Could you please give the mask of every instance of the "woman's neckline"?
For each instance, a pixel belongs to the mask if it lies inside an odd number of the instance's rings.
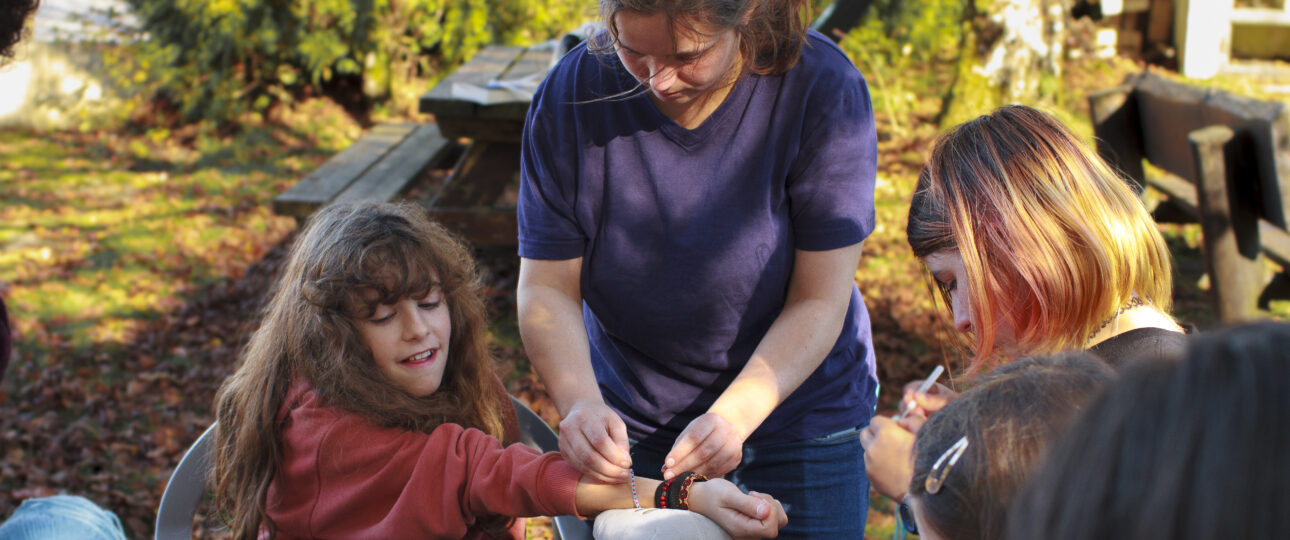
[[[1089,349],[1101,344],[1115,337],[1135,330],[1147,328],[1156,328],[1180,333],[1184,333],[1183,328],[1162,312],[1150,305],[1141,305],[1125,311],[1115,318],[1104,328],[1090,336],[1085,348]]]
[[[744,69],[744,64],[741,59],[738,64],[732,69],[733,76],[729,82],[711,90],[702,103],[693,105],[701,108],[703,112],[690,119],[685,119],[683,114],[679,115],[681,119],[674,117],[666,112],[654,95],[647,90],[646,94],[651,104],[659,114],[670,121],[677,127],[684,130],[693,132],[702,128],[707,124],[715,122],[719,112],[724,109],[736,94],[737,90],[751,74]]]

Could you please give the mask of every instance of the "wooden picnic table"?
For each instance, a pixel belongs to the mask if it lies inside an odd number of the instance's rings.
[[[476,243],[511,245],[516,244],[517,224],[514,205],[498,206],[497,201],[518,176],[522,130],[532,93],[488,87],[492,82],[523,83],[530,89],[536,86],[550,69],[555,52],[546,45],[531,48],[492,45],[484,48],[458,70],[442,80],[420,98],[419,112],[431,114],[443,135],[450,139],[469,138],[468,147],[456,164],[444,187],[426,203],[437,220]]]

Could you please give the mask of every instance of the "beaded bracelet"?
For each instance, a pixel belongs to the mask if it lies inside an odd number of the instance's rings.
[[[637,510],[642,508],[639,501],[637,492],[636,481],[633,469],[629,468],[628,470],[630,478],[632,498],[634,506]]]
[[[671,508],[685,510],[689,510],[688,496],[693,483],[709,480],[705,476],[692,472],[685,472],[659,486],[662,493],[659,497],[661,508]]]
[[[689,503],[688,498],[690,489],[695,482],[702,482],[708,480],[706,476],[695,473],[689,473],[689,475],[684,479],[680,485],[677,508],[684,510],[689,510]]]
[[[687,473],[683,473],[673,478],[666,493],[668,508],[680,509],[679,492],[681,487],[688,475]]]
[[[655,496],[655,506],[658,508],[669,508],[668,501],[668,493],[672,484],[675,479],[675,478],[660,483],[656,489]]]

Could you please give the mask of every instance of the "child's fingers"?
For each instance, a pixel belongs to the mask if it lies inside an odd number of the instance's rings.
[[[726,497],[722,505],[736,511],[752,520],[759,522],[765,522],[772,512],[769,503],[765,500],[754,495],[739,493],[736,488],[734,495]]]
[[[958,395],[942,385],[937,384],[926,393],[918,394],[914,394],[913,398],[916,408],[920,409],[924,412],[924,416],[929,416],[940,410]]]
[[[749,495],[763,499],[768,503],[768,509],[772,515],[765,516],[771,518],[770,521],[774,523],[778,523],[779,528],[785,526],[788,520],[786,513],[781,503],[768,494],[750,491]],[[764,517],[760,519],[766,519]]]
[[[898,425],[912,433],[917,434],[921,427],[927,420],[924,416],[917,414],[910,414],[903,417],[898,423]]]
[[[759,520],[733,509],[727,509],[731,517],[720,525],[734,538],[743,539],[772,538],[777,536],[778,528],[769,520]]]
[[[874,442],[878,440],[882,431],[886,428],[898,424],[890,418],[882,416],[874,416],[867,427],[861,431],[859,439],[863,448],[867,451],[870,449]]]

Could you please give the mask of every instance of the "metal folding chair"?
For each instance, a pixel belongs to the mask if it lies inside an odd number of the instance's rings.
[[[207,478],[211,466],[210,455],[216,423],[210,426],[185,453],[168,482],[159,506],[156,523],[155,538],[159,540],[191,539],[192,521],[196,508],[205,494]]]

